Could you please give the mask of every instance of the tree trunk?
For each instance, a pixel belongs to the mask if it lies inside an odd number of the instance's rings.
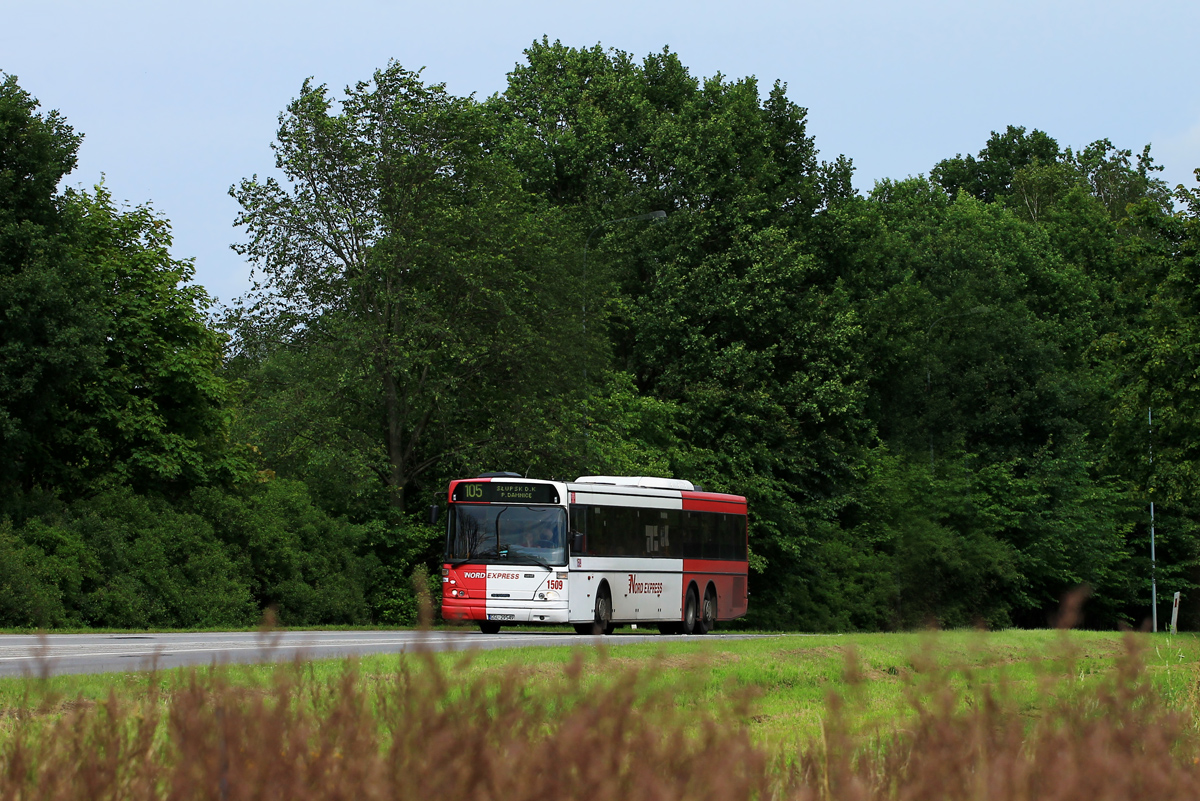
[[[404,492],[408,477],[405,470],[404,423],[395,378],[387,369],[380,371],[383,379],[388,430],[387,435],[387,446],[390,465],[388,475],[388,482],[391,508],[399,512],[404,512]]]

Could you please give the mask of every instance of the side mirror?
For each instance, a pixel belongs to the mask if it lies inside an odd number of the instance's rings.
[[[584,549],[584,534],[580,532],[574,532],[572,540],[572,553],[581,553]]]
[[[432,505],[429,509],[429,521],[431,525],[436,525],[439,517],[440,511],[440,507],[437,505]]]

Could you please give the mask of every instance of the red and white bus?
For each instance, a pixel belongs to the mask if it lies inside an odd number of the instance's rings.
[[[655,625],[664,633],[708,633],[719,621],[743,617],[747,610],[747,504],[743,496],[706,492],[687,481],[647,477],[585,476],[571,483],[526,479],[512,473],[493,473],[450,483],[442,601],[443,619],[476,622],[484,633],[497,633],[504,624],[571,624],[581,633],[608,633],[625,624]]]

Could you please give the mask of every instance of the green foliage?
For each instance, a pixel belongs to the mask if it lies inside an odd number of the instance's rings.
[[[77,549],[86,560],[80,566],[84,581],[80,584],[79,610],[84,622],[91,625],[127,628],[178,626],[235,626],[253,623],[256,611],[232,560],[206,520],[120,488],[74,504],[54,535],[65,543],[78,542],[84,547]]]
[[[507,399],[535,385],[545,392],[548,377],[562,375],[573,352],[562,316],[564,296],[548,281],[560,259],[556,247],[564,221],[525,194],[508,160],[486,146],[494,127],[491,114],[470,99],[453,97],[440,85],[424,85],[418,75],[393,64],[349,90],[335,112],[325,87],[307,83],[282,119],[274,151],[289,186],[251,178],[231,191],[245,209],[238,219],[251,238],[240,250],[259,267],[263,289],[234,321],[247,377],[262,368],[283,379],[278,387],[287,397],[304,391],[303,418],[291,425],[287,441],[310,421],[320,428],[305,448],[320,460],[334,446],[348,453],[359,488],[368,469],[386,489],[393,514],[403,513],[405,489],[449,454],[461,454],[513,433],[494,426]],[[284,356],[283,372],[267,365],[275,353],[291,348],[302,356],[299,364]],[[279,408],[273,396],[259,396],[267,410]]]
[[[639,61],[618,50],[572,48],[544,39],[528,48],[504,92],[477,106],[392,65],[352,91],[336,116],[323,90],[309,87],[284,118],[277,149],[286,172],[308,164],[321,181],[291,191],[247,181],[238,193],[256,257],[280,306],[261,305],[243,318],[240,368],[252,389],[242,422],[266,469],[305,479],[325,507],[366,522],[380,519],[387,495],[398,512],[397,483],[421,488],[423,501],[447,478],[498,467],[557,478],[592,471],[676,475],[749,496],[752,513],[752,624],[832,629],[1043,622],[1063,593],[1084,582],[1096,591],[1091,619],[1098,626],[1134,616],[1144,566],[1136,523],[1141,479],[1129,454],[1117,454],[1110,421],[1128,372],[1110,341],[1136,318],[1180,249],[1148,149],[1137,158],[1102,139],[1076,152],[1041,131],[1010,127],[975,155],[942,161],[928,180],[881,181],[867,199],[853,194],[847,158],[820,163],[804,117],[779,84],[761,96],[756,80],[698,79],[667,49]],[[386,374],[366,357],[380,348],[362,311],[341,315],[360,275],[377,285],[393,272],[322,248],[367,219],[359,239],[367,251],[412,266],[406,287],[429,279],[405,236],[419,228],[441,258],[432,274],[470,285],[454,266],[467,257],[508,271],[477,273],[496,305],[488,308],[505,340],[504,372],[468,344],[486,337],[470,318],[440,312],[429,331],[454,331],[426,341],[404,332],[402,353],[445,353],[475,372],[440,395],[429,426],[403,422],[401,439],[429,457],[405,482],[396,478]],[[459,241],[442,224],[483,220],[501,196],[509,219],[587,260],[556,276],[496,258],[507,222],[491,218],[500,233],[486,240]],[[437,554],[437,537],[393,516],[372,543],[390,587],[399,587],[414,565]],[[375,200],[420,184],[403,147],[385,148],[390,136],[454,167],[450,184],[434,183],[419,221],[404,203]],[[561,288],[557,315],[542,316],[519,300],[546,284]],[[307,240],[298,221],[335,216],[360,209],[323,240]],[[366,201],[328,208],[336,184],[351,198],[365,187],[381,187]],[[375,606],[407,619],[410,599],[397,590]],[[421,356],[410,362],[440,380],[457,374]],[[1182,577],[1186,537],[1163,574]],[[461,134],[457,151],[431,133],[452,129]],[[538,351],[542,338],[554,338],[562,361]],[[407,327],[416,307],[407,300],[394,308]],[[486,175],[491,189],[481,194],[472,179]]]
[[[861,416],[860,327],[846,295],[804,244],[818,208],[846,200],[850,163],[820,165],[805,123],[806,111],[790,102],[778,83],[762,98],[756,80],[695,79],[669,50],[637,62],[621,51],[578,50],[543,39],[526,50],[526,62],[512,71],[507,91],[490,102],[505,121],[501,142],[522,170],[527,187],[557,204],[578,207],[596,221],[587,290],[608,340],[615,370],[633,377],[635,393],[603,397],[610,389],[597,387],[593,431],[626,430],[637,445],[624,455],[588,452],[623,472],[670,474],[692,479],[712,489],[744,493],[751,499],[753,564],[768,573],[753,589],[769,608],[787,593],[807,594],[805,583],[815,572],[804,564],[821,532],[829,529],[872,433]],[[620,219],[658,209],[668,212],[665,221],[646,225]],[[799,622],[799,618],[759,607],[763,620]],[[642,427],[627,422],[628,401],[644,415]]]
[[[59,446],[65,437],[59,432],[70,423],[70,398],[77,396],[81,377],[98,368],[105,319],[97,311],[91,278],[85,266],[71,252],[71,218],[63,209],[63,199],[55,193],[58,182],[75,164],[75,152],[81,139],[56,111],[43,115],[35,112],[39,103],[17,85],[15,77],[4,75],[0,84],[0,487],[5,494],[58,473],[69,458]]]
[[[66,616],[60,592],[53,575],[54,566],[49,564],[45,553],[35,546],[29,545],[14,534],[11,521],[3,519],[0,523],[0,625],[23,628],[42,628],[65,624]]]
[[[985,202],[1004,202],[1022,210],[1036,223],[1042,210],[1075,186],[1083,187],[1100,202],[1113,220],[1125,217],[1127,205],[1149,198],[1163,208],[1169,205],[1169,189],[1151,174],[1164,168],[1154,164],[1148,144],[1133,162],[1131,150],[1117,148],[1107,139],[1097,140],[1076,153],[1070,148],[1061,149],[1055,139],[1036,129],[1027,135],[1023,126],[1008,126],[1004,134],[994,132],[977,157],[966,155],[940,161],[931,172],[931,178],[953,198],[962,191]]]
[[[120,487],[61,508],[56,515],[30,519],[14,532],[9,524],[8,532],[22,550],[38,553],[43,594],[55,601],[40,617],[8,613],[3,625],[86,625],[129,628],[176,626],[237,626],[251,624],[258,616],[241,575],[207,520]]]
[[[926,177],[880,181],[866,198],[853,192],[849,159],[821,162],[802,109],[780,83],[761,91],[756,79],[695,78],[669,49],[639,60],[600,46],[578,50],[544,38],[527,49],[504,92],[479,103],[392,63],[338,97],[309,80],[282,115],[274,148],[281,179],[252,177],[231,189],[259,284],[223,321],[233,346],[208,323],[209,302],[186,261],[172,257],[168,222],[147,207],[118,208],[106,190],[57,192],[80,137],[5,76],[0,97],[0,625],[244,626],[272,607],[284,623],[413,623],[443,532],[420,521],[451,478],[497,468],[562,479],[589,472],[678,476],[750,498],[752,625],[843,631],[939,625],[1040,625],[1075,586],[1091,587],[1088,624],[1104,627],[1145,617],[1149,572],[1145,505],[1156,502],[1160,587],[1200,587],[1200,363],[1200,191],[1164,186],[1147,147],[1138,156],[1103,139],[1073,151],[1041,131],[1009,126],[975,154],[940,161]]]
[[[279,621],[290,626],[317,622],[347,624],[368,622],[370,616],[365,595],[374,565],[373,558],[361,556],[367,529],[330,516],[314,505],[303,482],[280,479],[263,483],[250,492],[226,493],[211,489],[198,489],[191,498],[196,513],[209,521],[220,540],[243,560],[249,591],[258,609],[275,608]]]
[[[64,200],[78,215],[80,231],[78,249],[100,290],[104,316],[111,321],[104,333],[103,362],[83,387],[76,415],[80,430],[72,444],[82,475],[110,476],[139,490],[185,488],[229,479],[244,469],[238,457],[226,448],[228,387],[221,373],[223,337],[210,327],[205,315],[211,303],[202,287],[190,283],[194,272],[190,262],[174,260],[169,253],[171,242],[169,224],[144,206],[122,213],[116,209],[107,190],[98,186],[95,195],[68,193]]]
[[[5,556],[0,572],[0,626],[90,626],[124,628],[244,627],[258,622],[265,608],[275,608],[278,620],[285,625],[361,624],[386,615],[385,595],[392,589],[369,545],[378,532],[328,515],[313,504],[304,484],[283,479],[248,485],[236,492],[199,487],[183,502],[173,504],[120,487],[68,504],[53,504],[53,509],[14,526],[11,521],[0,522],[0,552]]]
[[[953,198],[961,190],[986,202],[994,201],[1010,193],[1018,174],[1025,168],[1057,162],[1061,154],[1057,141],[1042,131],[1035,129],[1028,134],[1023,126],[1009,126],[1003,134],[993,131],[985,146],[976,157],[969,154],[965,157],[960,155],[939,162],[931,172],[931,177]]]
[[[208,326],[205,314],[210,303],[203,289],[191,284],[192,264],[171,258],[169,225],[146,206],[120,212],[102,185],[93,195],[77,192],[55,193],[56,183],[72,165],[79,140],[55,113],[42,117],[34,112],[36,105],[9,77],[0,93],[0,207],[0,310],[3,357],[0,372],[0,488],[8,495],[44,485],[73,498],[113,483],[126,483],[142,491],[183,492],[194,486],[233,477],[241,463],[225,444],[228,391],[220,373],[222,338]]]

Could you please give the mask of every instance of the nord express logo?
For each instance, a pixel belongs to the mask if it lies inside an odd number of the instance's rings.
[[[630,574],[628,584],[628,593],[633,594],[652,594],[661,595],[663,591],[664,585],[662,582],[637,582],[635,574]]]

